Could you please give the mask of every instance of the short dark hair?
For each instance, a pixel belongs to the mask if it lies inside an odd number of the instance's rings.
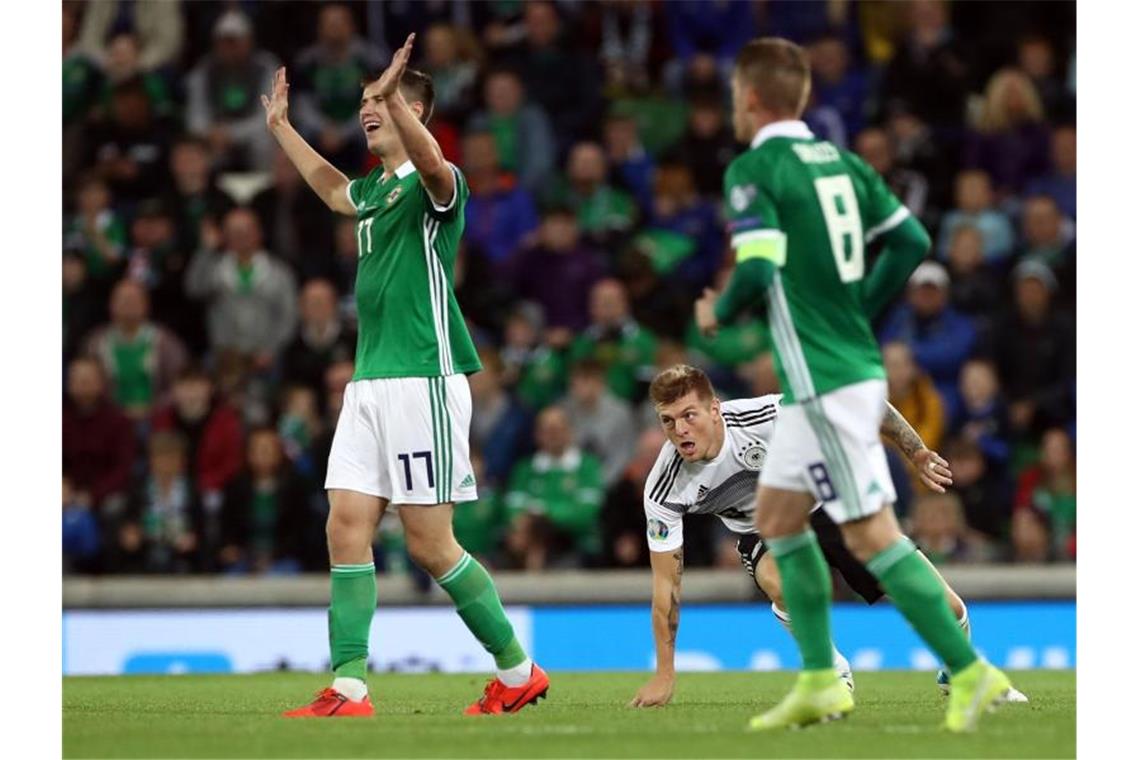
[[[807,103],[811,85],[810,66],[804,49],[789,40],[773,37],[753,39],[740,50],[735,62],[735,72],[746,86],[756,92],[765,108],[779,115],[801,115]]]
[[[606,372],[606,367],[602,362],[593,357],[586,357],[574,363],[571,372],[571,376],[584,377],[591,377],[597,379],[604,380]]]
[[[430,75],[418,70],[407,68],[401,77],[399,88],[401,92],[409,102],[420,101],[423,105],[423,111],[420,117],[420,122],[426,125],[433,114],[435,95],[434,84]],[[361,86],[365,87],[379,80],[383,74],[383,69],[365,74],[361,81]]]

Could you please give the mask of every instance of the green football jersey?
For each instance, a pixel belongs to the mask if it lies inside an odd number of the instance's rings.
[[[437,377],[478,371],[482,368],[453,291],[453,271],[464,224],[464,209],[469,193],[463,174],[455,167],[456,195],[448,209],[439,210],[428,195],[409,160],[385,180],[380,166],[363,178],[351,181],[347,189],[349,200],[356,209],[359,262],[355,290],[358,319],[358,339],[354,380],[399,377]]]
[[[901,224],[910,213],[860,158],[814,137],[803,121],[786,121],[768,125],[757,134],[750,149],[732,161],[725,175],[725,191],[731,239],[738,263],[753,258],[769,258],[778,269],[766,295],[766,320],[776,352],[776,367],[781,389],[787,401],[802,401],[863,380],[886,378],[879,349],[861,300],[866,247],[874,238]]]

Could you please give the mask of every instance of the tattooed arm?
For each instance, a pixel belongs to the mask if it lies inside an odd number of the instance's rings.
[[[674,661],[675,644],[679,625],[681,581],[683,569],[683,547],[669,552],[651,552],[650,557],[653,576],[652,624],[656,648],[656,674],[637,693],[629,705],[638,707],[663,706],[671,700],[675,680]]]
[[[946,461],[936,452],[929,450],[918,434],[902,415],[891,404],[887,403],[887,410],[880,430],[881,434],[891,441],[916,469],[922,482],[934,492],[945,493],[945,487],[952,484],[952,474]]]

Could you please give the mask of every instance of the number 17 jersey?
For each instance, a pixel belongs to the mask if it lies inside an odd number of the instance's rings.
[[[878,345],[862,305],[862,287],[865,270],[865,246],[878,236],[902,223],[909,214],[879,176],[857,156],[816,138],[802,121],[787,121],[770,124],[757,134],[750,149],[732,161],[725,175],[725,193],[730,236],[738,264],[756,257],[770,260],[778,270],[765,295],[766,319],[775,346],[777,375],[786,404],[806,401],[847,385],[885,377]]]

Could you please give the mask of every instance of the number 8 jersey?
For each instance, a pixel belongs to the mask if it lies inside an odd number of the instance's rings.
[[[777,267],[776,277],[766,296],[767,319],[776,351],[776,368],[785,403],[802,401],[864,380],[885,378],[879,347],[863,311],[862,296],[866,244],[905,221],[909,214],[876,173],[858,157],[814,136],[802,121],[783,121],[768,125],[757,134],[750,149],[731,162],[724,179],[729,232],[738,263],[754,257],[769,258]]]

